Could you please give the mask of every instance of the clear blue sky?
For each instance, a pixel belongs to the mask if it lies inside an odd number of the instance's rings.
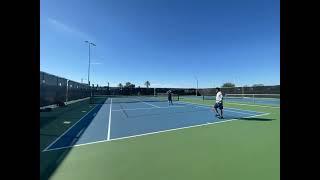
[[[195,75],[199,80],[199,88],[220,86],[225,82],[234,82],[237,86],[257,84],[274,85],[280,84],[280,6],[279,0],[66,0],[41,0],[40,33],[41,38],[40,57],[40,70],[80,82],[82,78],[87,78],[88,60],[88,45],[83,42],[87,40],[94,42],[98,46],[91,48],[91,84],[106,85],[108,81],[112,87],[120,83],[130,82],[142,87],[146,79],[150,81],[152,87],[196,87]]]

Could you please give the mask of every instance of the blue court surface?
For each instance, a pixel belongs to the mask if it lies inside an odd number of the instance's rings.
[[[54,150],[76,146],[87,145],[94,143],[110,141],[141,136],[169,131],[218,123],[236,120],[241,118],[245,118],[263,115],[267,113],[229,108],[224,108],[224,119],[217,118],[209,106],[201,105],[178,101],[169,106],[167,102],[149,102],[121,103],[113,103],[112,98],[110,103],[96,105],[96,106],[48,146],[44,151]]]

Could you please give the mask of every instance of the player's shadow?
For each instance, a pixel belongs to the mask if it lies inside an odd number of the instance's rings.
[[[266,118],[262,118],[255,117],[251,118],[241,118],[238,120],[252,121],[272,121],[275,119]]]

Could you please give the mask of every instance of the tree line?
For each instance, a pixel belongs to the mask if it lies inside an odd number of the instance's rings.
[[[133,84],[130,82],[126,82],[124,85],[121,83],[118,84],[118,87],[121,89],[127,88],[131,89],[135,88],[135,84]],[[148,88],[149,88],[151,84],[150,81],[147,81],[143,84]]]

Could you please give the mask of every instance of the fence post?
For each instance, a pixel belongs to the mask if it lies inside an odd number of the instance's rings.
[[[67,80],[66,93],[66,102],[68,102],[68,91],[69,83],[68,85],[69,81],[70,80]]]
[[[58,93],[59,83],[58,85],[59,77],[58,76],[54,76],[56,77],[56,82],[55,95],[55,101],[59,101],[58,100]],[[56,103],[57,102],[55,102],[55,103]]]

